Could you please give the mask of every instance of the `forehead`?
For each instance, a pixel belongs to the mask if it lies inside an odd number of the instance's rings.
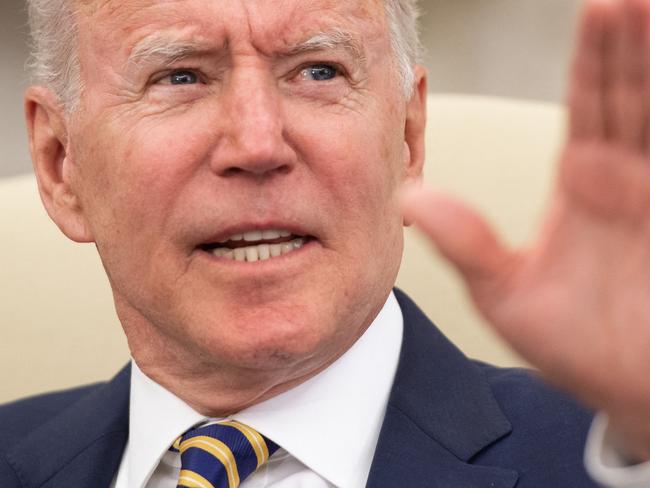
[[[336,27],[344,27],[346,31],[358,33],[360,37],[373,38],[380,31],[387,32],[384,13],[383,0],[75,0],[81,15],[81,32],[86,25],[95,36],[108,41],[112,38],[120,41],[123,48],[128,48],[151,33],[168,31],[187,32],[191,35],[209,36],[227,42],[238,36],[248,37],[260,47],[268,47],[283,43],[297,42],[309,34]]]

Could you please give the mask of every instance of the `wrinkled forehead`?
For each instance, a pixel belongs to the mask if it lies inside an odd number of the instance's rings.
[[[255,8],[255,4],[263,4],[278,12],[289,13],[298,9],[302,10],[325,9],[333,11],[338,10],[354,10],[368,18],[383,18],[384,14],[385,0],[209,0],[206,4],[213,4],[226,3]],[[117,13],[159,7],[159,8],[170,7],[189,2],[182,0],[67,0],[73,5],[75,9],[87,15],[96,15],[102,13]]]
[[[303,41],[313,35],[333,29],[341,29],[371,50],[371,45],[383,45],[389,36],[384,9],[384,0],[71,0],[77,2],[77,11],[82,14],[80,20],[86,27],[80,27],[82,42],[92,40],[93,51],[117,49],[126,52],[140,41],[153,33],[162,36],[166,33],[183,32],[185,37],[211,39],[215,42],[230,43],[237,36],[250,42],[262,52],[272,53],[285,47]]]

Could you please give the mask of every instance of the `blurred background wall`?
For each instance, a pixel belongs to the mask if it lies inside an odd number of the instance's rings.
[[[31,168],[27,147],[27,140],[22,111],[22,92],[28,80],[24,67],[28,51],[26,17],[24,0],[0,0],[0,61],[3,68],[0,85],[0,177],[29,172]]]
[[[426,63],[430,70],[429,91],[495,95],[536,100],[561,101],[567,66],[570,57],[575,20],[580,4],[580,0],[421,0],[423,41],[427,50]],[[28,54],[26,18],[24,0],[1,0],[0,5],[0,58],[3,68],[0,84],[0,177],[29,172],[30,168],[22,111],[22,92],[28,81],[23,67]]]
[[[421,0],[420,4],[424,14],[422,21],[422,37],[427,52],[426,63],[430,71],[430,90],[437,92],[476,93],[537,100],[562,101],[567,69],[572,53],[574,29],[581,4],[579,0]]]

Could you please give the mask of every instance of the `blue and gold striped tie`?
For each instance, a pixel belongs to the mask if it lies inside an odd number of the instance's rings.
[[[280,447],[248,426],[235,421],[222,421],[205,424],[190,430],[176,440],[170,450],[180,452],[182,465],[177,486],[191,488],[238,488],[240,483],[264,463]]]

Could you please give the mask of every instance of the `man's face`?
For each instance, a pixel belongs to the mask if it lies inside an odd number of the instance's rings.
[[[82,9],[79,18],[79,53],[85,89],[79,111],[70,126],[68,156],[85,221],[100,253],[112,285],[119,313],[135,353],[146,348],[147,338],[163,338],[203,360],[233,367],[290,369],[296,376],[334,359],[362,334],[386,299],[396,276],[402,251],[402,223],[396,193],[406,177],[416,177],[420,169],[404,141],[407,104],[398,87],[382,4],[379,0],[134,0],[101,2]]]

